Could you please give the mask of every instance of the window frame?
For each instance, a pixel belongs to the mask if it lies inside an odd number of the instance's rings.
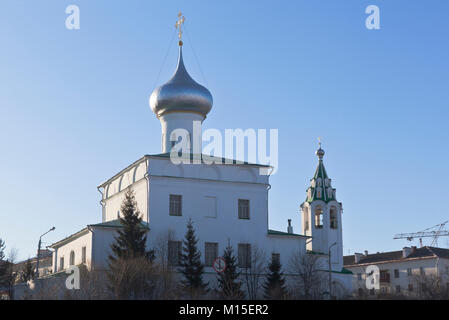
[[[394,269],[394,278],[396,278],[396,279],[400,278],[400,273],[399,269]]]
[[[204,262],[205,266],[207,266],[212,267],[213,263],[215,260],[219,255],[218,242],[205,242],[204,247],[205,247],[204,252]],[[212,249],[210,248],[213,247],[213,258],[209,256],[210,253]]]
[[[168,265],[173,267],[181,265],[180,264],[180,260],[179,258],[182,251],[182,241],[170,240],[169,239],[168,244],[167,260]],[[173,247],[174,245],[176,250],[177,251],[173,252],[172,251],[174,247]]]
[[[74,266],[75,264],[75,260],[76,256],[75,255],[75,251],[73,250],[70,251],[69,260],[69,266]]]
[[[183,202],[182,195],[176,194],[170,194],[169,197],[169,216],[182,216],[182,210]]]
[[[322,207],[319,205],[318,204],[315,208],[314,213],[314,227],[317,229],[323,229],[324,227],[324,213]]]
[[[274,252],[272,254],[272,261],[277,261],[279,265],[280,263],[280,253]]]
[[[62,256],[61,258],[60,256],[59,264],[59,268],[60,270],[64,270],[64,256]]]
[[[250,201],[249,199],[245,199],[239,198],[238,201],[238,218],[241,220],[250,220]],[[245,212],[244,210],[245,208]]]
[[[338,229],[338,220],[337,207],[336,209],[333,205],[330,209],[329,214],[329,220],[330,228],[333,229]]]
[[[250,243],[239,243],[238,246],[238,265],[240,268],[244,268],[248,269],[251,268],[251,262],[252,258],[251,245]],[[244,259],[243,257],[244,253],[246,257]]]

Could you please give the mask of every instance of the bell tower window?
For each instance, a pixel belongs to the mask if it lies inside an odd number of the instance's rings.
[[[331,207],[330,212],[330,228],[334,229],[338,229],[338,222],[337,215],[337,211],[335,207]]]
[[[317,229],[323,228],[323,211],[320,205],[315,208],[315,228],[319,228]]]

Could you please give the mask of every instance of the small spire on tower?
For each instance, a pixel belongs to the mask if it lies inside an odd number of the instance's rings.
[[[178,14],[178,19],[175,25],[175,28],[178,29],[179,46],[181,46],[183,45],[182,38],[182,23],[183,25],[185,21],[185,17],[183,16],[181,10]]]

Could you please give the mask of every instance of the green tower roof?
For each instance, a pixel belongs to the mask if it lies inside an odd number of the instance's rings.
[[[306,202],[310,203],[314,201],[319,200],[323,201],[326,203],[336,200],[336,189],[332,188],[331,181],[328,176],[324,166],[323,159],[325,153],[323,149],[322,150],[320,144],[320,148],[315,152],[319,159],[319,162],[314,175],[311,181],[311,186],[307,190],[307,195]]]

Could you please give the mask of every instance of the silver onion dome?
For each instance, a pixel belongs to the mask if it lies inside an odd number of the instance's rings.
[[[179,46],[179,55],[177,67],[175,72],[171,79],[165,84],[155,89],[150,96],[150,106],[152,110],[158,118],[166,113],[177,112],[194,112],[202,114],[205,118],[212,108],[213,100],[212,96],[208,89],[196,82],[188,73],[184,65],[182,53],[182,45]]]

